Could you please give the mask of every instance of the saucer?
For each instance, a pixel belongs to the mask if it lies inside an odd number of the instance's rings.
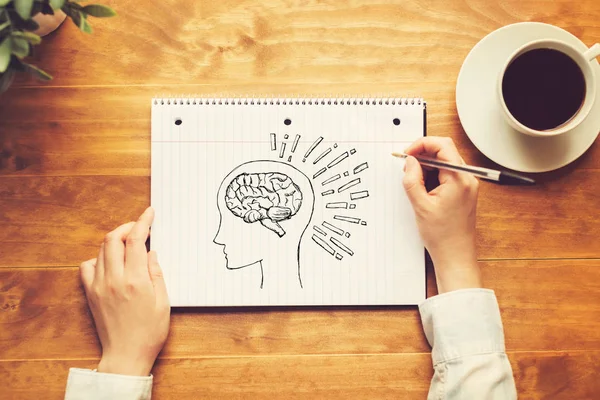
[[[458,75],[456,90],[456,99],[457,109],[461,123],[467,135],[475,146],[486,156],[493,161],[507,168],[524,172],[546,172],[565,166],[578,158],[592,145],[600,130],[600,67],[596,59],[592,62],[599,86],[595,102],[587,118],[573,130],[557,136],[549,137],[532,137],[519,132],[510,127],[503,116],[497,93],[497,83],[501,69],[514,50],[531,41],[542,39],[552,39],[561,40],[585,51],[588,47],[576,37],[563,29],[543,23],[524,22],[505,26],[489,34],[476,44],[467,56]]]

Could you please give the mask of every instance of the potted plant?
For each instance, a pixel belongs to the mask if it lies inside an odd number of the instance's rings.
[[[37,67],[22,61],[32,52],[32,47],[41,43],[41,35],[44,35],[53,30],[68,16],[79,28],[83,33],[92,33],[92,29],[88,21],[88,17],[110,17],[116,15],[115,11],[109,7],[97,4],[81,5],[78,1],[60,0],[0,0],[0,94],[9,88],[17,72],[24,72],[29,73],[42,80],[51,80],[51,76]]]

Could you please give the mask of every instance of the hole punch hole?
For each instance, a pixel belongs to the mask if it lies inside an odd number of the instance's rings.
[[[180,118],[176,118],[175,121],[175,125],[180,126],[182,123],[182,119]]]
[[[290,126],[292,122],[291,119],[287,118],[284,120],[284,124],[289,126],[289,124]]]
[[[397,126],[400,125],[401,122],[399,118],[394,118],[393,120],[393,124]]]

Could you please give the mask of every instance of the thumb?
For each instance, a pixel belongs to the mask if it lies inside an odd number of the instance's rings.
[[[150,251],[148,254],[148,269],[151,281],[154,287],[157,300],[157,303],[161,305],[167,305],[168,307],[169,301],[166,286],[163,273],[158,261],[157,255],[156,251]]]
[[[96,258],[81,263],[80,268],[80,277],[86,291],[87,292],[92,285],[94,278],[95,274],[95,270],[97,262]]]
[[[409,199],[413,206],[413,208],[417,206],[427,199],[428,194],[424,184],[423,172],[421,167],[417,160],[411,156],[407,156],[405,164],[405,172],[403,180],[403,185]]]

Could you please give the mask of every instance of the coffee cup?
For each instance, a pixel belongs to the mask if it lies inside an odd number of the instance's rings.
[[[596,44],[584,51],[559,40],[544,39],[530,42],[517,49],[508,57],[499,74],[497,89],[502,112],[508,124],[517,131],[534,137],[546,137],[559,135],[571,131],[585,120],[593,106],[597,93],[596,75],[592,63],[600,53],[600,44]]]

